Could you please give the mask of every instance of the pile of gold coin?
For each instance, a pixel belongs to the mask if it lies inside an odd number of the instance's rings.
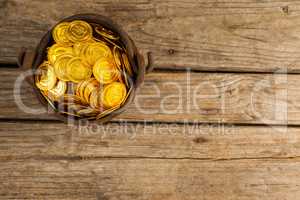
[[[132,89],[131,81],[133,76],[133,71],[127,56],[125,48],[123,48],[118,35],[98,24],[91,24],[80,20],[76,20],[71,22],[64,22],[59,24],[53,29],[52,34],[54,44],[48,48],[47,57],[44,61],[38,68],[35,77],[35,82],[36,86],[51,106],[56,110],[61,113],[82,118],[100,119],[119,108],[125,103]]]

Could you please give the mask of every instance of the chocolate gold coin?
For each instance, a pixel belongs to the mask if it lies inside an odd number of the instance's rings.
[[[126,86],[123,84],[119,82],[113,82],[105,87],[103,91],[101,99],[104,106],[104,107],[109,108],[111,108],[122,104],[126,97],[127,92],[126,90]]]
[[[67,67],[68,69],[68,62],[74,57],[71,55],[66,54],[66,55],[59,56],[56,60],[54,64],[54,69],[55,73],[58,78],[59,79],[63,81],[68,81],[70,80],[68,76]]]
[[[48,53],[48,59],[52,65],[53,64],[54,64],[58,57],[62,55],[68,54],[72,55],[73,53],[73,49],[72,47],[68,47],[62,46],[58,44],[55,44],[49,48]]]
[[[120,72],[116,69],[114,61],[113,62],[112,58],[100,58],[96,63],[93,68],[93,74],[98,81],[103,84],[107,84],[112,82],[116,80],[118,77],[118,73]]]
[[[48,90],[52,89],[55,85],[57,81],[56,75],[55,74],[54,69],[50,64],[50,63],[46,61],[41,64],[37,70],[37,73],[35,77],[35,82],[37,87],[41,90]]]
[[[67,62],[67,66],[66,70],[68,78],[73,82],[78,83],[81,81],[85,80],[90,78],[92,74],[92,68],[84,64],[83,59],[79,57],[76,57],[71,59]]]
[[[82,42],[90,40],[92,38],[93,30],[90,24],[84,21],[79,20],[75,20],[69,24],[67,37],[68,37],[69,40],[75,43],[76,42]]]
[[[68,37],[68,33],[69,25],[71,23],[65,22],[58,24],[54,29],[52,33],[53,38],[56,43],[64,46],[71,46],[71,42]]]

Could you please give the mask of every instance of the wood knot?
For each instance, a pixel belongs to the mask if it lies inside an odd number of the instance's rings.
[[[173,55],[175,52],[175,50],[173,49],[169,49],[168,52],[169,55]]]
[[[198,138],[194,138],[193,141],[195,143],[199,144],[200,143],[204,143],[208,141],[208,140],[202,137],[196,137]]]
[[[289,6],[285,6],[281,7],[282,11],[286,14],[289,14]]]

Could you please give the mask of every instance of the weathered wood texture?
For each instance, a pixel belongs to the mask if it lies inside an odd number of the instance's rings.
[[[135,101],[128,107],[127,111],[120,116],[117,120],[141,121],[145,120],[150,121],[173,122],[204,122],[258,124],[300,124],[299,116],[300,114],[298,103],[300,100],[300,80],[299,75],[263,74],[211,73],[179,73],[157,72],[151,74],[146,77],[145,83],[140,90]],[[21,101],[28,107],[38,109],[42,108],[33,92],[27,83],[22,83],[21,96],[14,88],[17,78],[21,76],[19,69],[2,69],[0,72],[0,82],[1,86],[0,91],[0,118],[5,119],[55,119],[45,113],[40,115],[34,115],[23,111],[18,105],[16,99],[21,97]]]
[[[273,200],[284,199],[294,199],[299,196],[300,166],[299,160],[252,160],[218,161],[177,160],[171,159],[160,160],[154,159],[111,159],[109,160],[34,160],[26,161],[22,160],[5,162],[0,164],[0,198],[3,199],[80,199],[87,199],[112,200],[116,199],[129,200],[143,200],[147,199],[156,200],[197,200],[201,199],[216,200],[242,200],[265,199]]]
[[[66,158],[89,158],[93,159],[106,157],[125,158],[154,158],[161,159],[165,158],[176,159],[198,159],[211,160],[268,158],[294,158],[300,156],[300,129],[291,127],[222,126],[220,125],[198,125],[166,124],[156,123],[150,124],[128,123],[113,123],[103,126],[88,125],[76,126],[68,126],[62,123],[30,122],[2,122],[0,125],[0,160],[31,159],[36,159],[47,158],[51,159]]]
[[[28,108],[42,109],[28,84],[23,82],[20,95],[14,88],[20,73],[18,69],[0,68],[0,199],[54,199],[149,200],[211,200],[296,199],[300,194],[300,128],[300,112],[298,104],[300,100],[300,75],[240,73],[245,72],[278,72],[300,73],[300,53],[299,22],[300,1],[283,0],[279,1],[237,1],[233,0],[215,1],[193,0],[185,1],[135,0],[123,1],[95,0],[51,1],[33,0],[0,0],[0,66],[10,63],[15,65],[18,48],[22,46],[33,48],[44,33],[60,19],[78,13],[96,13],[108,16],[123,26],[134,39],[142,53],[153,51],[156,67],[162,69],[190,69],[202,71],[233,71],[239,73],[196,73],[157,71],[147,76],[135,102],[120,116],[106,126],[73,127],[56,121],[45,113],[37,115],[27,113],[18,106],[16,99],[20,98]],[[143,120],[152,122],[144,125]],[[253,126],[258,123],[264,126]]]
[[[258,1],[254,0],[244,1],[227,0],[223,1],[210,1],[202,0],[176,1],[170,0],[166,1],[156,0],[151,1],[141,0],[120,1],[96,0],[81,0],[67,1],[53,0],[49,1],[39,0],[30,1],[12,0],[0,0],[0,30],[1,34],[0,41],[0,63],[15,63],[17,49],[22,46],[34,47],[46,31],[60,19],[78,13],[96,13],[108,16],[123,26],[126,31],[132,36],[143,53],[150,51],[154,52],[155,65],[160,68],[191,68],[197,70],[222,71],[249,71],[262,72],[279,71],[300,72],[300,57],[299,18],[300,2],[287,0],[275,1]]]

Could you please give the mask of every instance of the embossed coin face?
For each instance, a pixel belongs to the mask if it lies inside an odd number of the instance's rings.
[[[112,54],[110,48],[104,43],[98,42],[94,42],[96,43],[90,43],[85,52],[84,53],[86,54],[84,54],[88,62],[91,66],[94,66],[97,61],[102,58],[112,57],[111,56]]]
[[[74,20],[76,21],[73,21],[69,24],[67,38],[74,43],[77,42],[82,42],[87,41],[92,39],[92,36],[93,30],[89,23],[88,23],[84,21],[78,20]]]
[[[63,55],[58,57],[54,64],[54,69],[55,73],[58,78],[59,79],[63,81],[70,81],[70,79],[69,79],[67,71],[68,65],[67,66],[68,62],[74,57],[71,55]]]
[[[72,47],[68,47],[62,46],[58,44],[55,44],[49,48],[48,53],[48,59],[51,64],[54,64],[57,59],[59,56],[68,54],[71,55],[73,54],[73,49]]]
[[[89,45],[89,43],[87,42],[78,42],[74,44],[73,47],[73,52],[75,56],[84,57],[85,55],[86,50]]]
[[[66,22],[64,22],[59,24],[54,28],[54,29],[52,33],[53,38],[56,43],[65,46],[71,46],[71,42],[68,37],[68,31],[70,23]]]
[[[127,95],[126,86],[123,84],[119,82],[113,82],[105,87],[102,94],[102,102],[105,108],[111,108],[122,104],[125,99]]]
[[[70,59],[67,63],[67,70],[66,68],[68,78],[73,82],[78,83],[81,81],[85,80],[90,78],[92,74],[92,68],[84,64],[83,59],[79,57],[77,57]]]
[[[49,90],[53,88],[56,84],[57,80],[54,70],[54,69],[49,62],[46,61],[42,63],[37,70],[37,73],[35,77],[35,83],[37,87],[41,90]]]
[[[112,82],[118,79],[118,75],[119,71],[117,70],[115,66],[114,61],[110,60],[113,58],[100,58],[96,63],[93,68],[93,74],[98,81],[103,84],[107,84]]]

